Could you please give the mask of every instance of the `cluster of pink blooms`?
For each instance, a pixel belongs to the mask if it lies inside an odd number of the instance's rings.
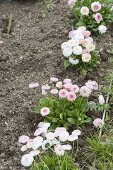
[[[76,84],[73,84],[71,79],[64,79],[62,83],[62,81],[58,81],[58,78],[51,77],[53,78],[49,79],[53,82],[54,82],[54,84],[56,88],[51,89],[51,88],[48,84],[44,87],[46,87],[46,86],[49,87],[49,91],[48,88],[47,89],[41,89],[44,90],[45,90],[45,94],[51,93],[53,95],[58,95],[56,96],[60,99],[65,98],[69,101],[72,102],[76,100],[76,98],[80,96],[85,97],[89,97],[90,95],[93,91],[94,90],[98,90],[98,85],[96,81],[88,80],[85,84],[84,86],[80,87]],[[50,111],[51,110],[47,107],[43,107],[40,111],[40,113],[42,116],[46,116],[49,115]],[[43,88],[44,86],[41,87]]]
[[[64,155],[65,151],[68,151],[72,149],[72,147],[70,144],[70,142],[74,142],[74,141],[78,140],[78,136],[81,135],[81,131],[77,129],[72,132],[70,136],[69,132],[63,127],[57,127],[54,132],[49,131],[50,123],[44,122],[40,122],[38,125],[38,127],[34,133],[34,135],[35,137],[31,139],[29,136],[23,135],[19,137],[19,142],[21,145],[21,151],[24,152],[25,152],[26,150],[27,154],[23,155],[21,159],[21,164],[26,167],[27,167],[31,166],[34,160],[34,157],[40,155],[38,154],[43,154],[43,152],[50,148],[52,148],[54,151],[56,155],[60,156]]]
[[[99,11],[101,10],[102,6],[100,3],[101,2],[96,1],[98,2],[93,2],[91,5],[91,9],[93,13],[92,16],[98,24],[102,21],[103,21],[103,17],[101,13]],[[83,6],[80,11],[80,13],[84,16],[88,16],[90,12],[89,8],[87,6]],[[98,29],[100,33],[105,33],[107,29],[107,27],[103,25],[100,25]]]
[[[43,85],[42,86],[42,95],[45,95],[50,94],[55,95],[59,98],[65,98],[69,101],[71,102],[76,100],[76,98],[80,96],[85,97],[89,97],[91,93],[95,90],[98,90],[98,83],[96,81],[88,80],[85,84],[84,86],[80,87],[76,84],[73,84],[71,79],[64,79],[63,81],[59,81],[59,79],[55,77],[51,77],[50,80],[50,82],[54,84],[55,88],[51,88],[51,86],[47,84]],[[97,127],[101,127],[99,126],[104,125],[104,121],[102,119],[98,118],[96,118],[93,122],[94,126]],[[43,116],[45,116],[49,115],[50,111],[51,110],[47,107],[43,107],[40,111],[40,114]],[[105,104],[105,100],[103,96],[104,95],[99,95],[98,100],[100,105],[101,105]],[[29,88],[34,88],[39,86],[39,84],[37,83],[31,83],[29,86]]]
[[[98,12],[100,11],[102,7],[100,3],[101,2],[94,2],[91,4],[91,8],[94,13],[93,16],[98,24],[99,23],[103,20],[102,14],[101,16],[101,13]],[[88,7],[84,6],[83,6],[80,11],[82,15],[84,15],[88,16],[90,11]]]
[[[85,26],[82,26],[77,29],[78,30],[73,30],[69,32],[69,36],[70,40],[66,42],[62,43],[61,47],[63,55],[64,55],[64,57],[68,58],[70,63],[74,65],[78,64],[80,60],[81,61],[85,63],[88,63],[91,59],[92,58],[91,53],[91,52],[95,50],[95,46],[93,40],[93,39],[94,38],[90,37],[91,33],[90,31],[87,31]]]
[[[99,23],[103,20],[102,14],[101,16],[101,13],[98,12],[101,10],[102,6],[100,3],[101,2],[96,1],[98,2],[92,2],[91,5],[91,9],[94,13],[93,16],[98,24]],[[90,12],[90,10],[87,6],[83,6],[80,10],[80,13],[85,16],[88,16]],[[73,0],[68,0],[68,5],[71,7],[73,7],[77,1]]]
[[[61,82],[58,78],[54,77],[51,77],[50,80],[50,85],[48,84],[42,85],[41,89],[42,91],[42,95],[46,95],[50,94],[59,96],[59,98],[67,98],[67,100],[71,101],[75,101],[78,93],[81,95],[79,96],[85,97],[89,97],[89,96],[93,90],[98,90],[98,83],[96,81],[88,80],[85,84],[85,85],[81,87],[80,88],[77,84],[73,83],[71,79],[67,78],[62,81]],[[29,86],[29,88],[34,88],[39,87],[39,84],[37,83],[31,83]],[[46,112],[45,109],[44,112]],[[51,84],[52,82],[53,84]],[[53,86],[54,85],[54,88]]]
[[[102,6],[99,1],[94,1],[96,2],[92,2],[91,5],[91,9],[92,11],[91,12],[93,12],[92,16],[98,24],[102,22],[100,21],[103,21],[103,17],[101,13],[100,12],[102,8]],[[90,12],[90,9],[86,6],[84,6],[80,9],[80,13],[84,16],[88,16]],[[106,32],[107,31],[107,27],[103,25],[100,25],[98,28],[98,29],[101,34]],[[77,1],[78,0],[68,0],[68,5],[72,8],[73,8],[75,4]],[[111,7],[111,12],[113,9],[113,7]]]
[[[54,77],[51,77],[50,80],[50,85],[48,84],[42,85],[41,89],[42,91],[42,95],[46,95],[50,94],[55,96],[59,98],[57,99],[62,99],[64,98],[71,102],[75,101],[79,96],[85,97],[89,97],[91,93],[95,90],[98,90],[98,83],[96,81],[88,80],[85,84],[84,86],[79,87],[77,84],[73,83],[71,79],[65,79],[62,81],[61,82],[58,78]],[[40,110],[40,114],[43,116],[47,116],[50,112],[50,109],[48,107],[44,107]],[[36,87],[36,84],[38,85],[38,83],[32,83],[34,84],[30,84],[30,88]]]

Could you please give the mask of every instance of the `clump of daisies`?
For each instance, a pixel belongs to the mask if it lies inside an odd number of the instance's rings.
[[[88,71],[94,67],[96,67],[99,60],[98,58],[99,56],[96,50],[94,49],[96,48],[92,37],[90,36],[91,34],[91,32],[86,30],[86,27],[84,26],[82,26],[77,29],[78,30],[73,30],[69,32],[69,40],[66,42],[62,43],[61,47],[63,55],[66,59],[65,58],[64,64],[65,68],[69,67],[71,65],[75,66],[82,72]]]
[[[76,26],[86,26],[89,30],[94,31],[94,32],[99,31],[101,34],[106,32],[107,30],[107,26],[111,23],[113,22],[113,10],[112,3],[107,2],[109,1],[104,2],[98,1],[93,1],[89,0],[85,1],[76,0],[76,2],[68,0],[68,5],[73,9],[73,13],[74,13],[76,19],[75,20]]]
[[[22,166],[27,167],[31,166],[33,163],[35,158],[39,158],[35,160],[38,160],[37,163],[43,162],[41,158],[43,156],[41,155],[50,154],[51,156],[55,154],[56,155],[59,157],[63,156],[65,160],[65,158],[66,152],[72,150],[72,146],[71,144],[78,140],[79,136],[80,134],[81,136],[81,131],[77,129],[75,130],[70,134],[69,133],[64,127],[58,127],[53,131],[49,131],[50,123],[46,122],[40,122],[32,138],[26,135],[23,135],[19,137],[19,142],[21,147],[21,151],[27,153],[22,156],[21,161]],[[58,160],[57,161],[58,163]]]
[[[68,129],[69,127],[76,126],[78,127],[79,126],[82,124],[87,123],[91,121],[91,118],[87,116],[87,112],[91,111],[90,110],[90,106],[92,108],[91,102],[93,102],[94,101],[90,100],[90,96],[93,95],[94,92],[98,90],[98,85],[96,81],[88,80],[82,87],[80,84],[80,86],[70,79],[59,80],[59,79],[55,77],[51,77],[49,83],[44,85],[43,84],[41,88],[42,90],[42,95],[44,95],[44,97],[43,97],[39,100],[38,105],[35,109],[35,112],[41,115],[44,119],[46,121],[51,123],[51,129],[54,129],[59,126],[62,126]]]

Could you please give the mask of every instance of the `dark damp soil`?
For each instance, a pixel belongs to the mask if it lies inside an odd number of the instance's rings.
[[[90,73],[85,77],[78,74],[75,69],[71,69],[66,71],[63,67],[63,58],[60,46],[62,42],[66,41],[68,35],[68,31],[71,29],[71,25],[69,17],[69,13],[65,1],[54,1],[54,6],[52,11],[48,12],[47,6],[43,0],[31,1],[5,1],[1,0],[0,3],[0,147],[0,170],[24,170],[25,168],[21,167],[20,162],[21,155],[20,150],[18,143],[18,136],[24,134],[28,134],[28,135],[34,131],[37,125],[40,120],[40,117],[37,117],[33,112],[33,107],[36,105],[39,98],[38,90],[29,90],[28,85],[32,82],[44,82],[48,80],[52,76],[56,76],[60,78],[69,77],[76,81],[82,82],[88,79],[93,79],[102,84],[104,83],[104,77],[107,69],[111,69],[108,60],[110,55],[107,51],[108,46],[112,40],[112,33],[108,32],[105,37],[102,35],[98,40],[99,46],[101,49],[102,63],[97,70],[92,73]],[[10,34],[7,34],[7,29],[10,15],[14,16],[12,18],[11,30]]]

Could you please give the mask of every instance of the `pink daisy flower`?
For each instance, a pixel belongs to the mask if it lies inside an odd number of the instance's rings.
[[[62,81],[58,81],[56,84],[57,89],[58,88],[62,88],[63,84],[62,85]]]
[[[39,83],[31,83],[30,85],[29,83],[29,88],[34,88],[39,87]]]
[[[60,89],[59,96],[61,98],[66,98],[68,94],[68,91],[66,89],[62,89],[61,91]]]
[[[91,4],[91,8],[93,12],[97,12],[97,11],[101,10],[101,4],[98,2],[94,2]]]
[[[44,107],[40,110],[42,111],[40,112],[42,116],[45,116],[49,114],[50,113],[50,109],[48,107]]]
[[[104,125],[104,121],[100,118],[96,118],[93,122],[93,124],[96,128],[100,126],[103,126]]]
[[[22,153],[23,152],[27,150],[27,146],[25,145],[24,144],[21,148]]]
[[[23,135],[19,137],[19,143],[23,143],[21,144],[27,143],[27,142],[29,139],[30,138],[26,135]]]
[[[96,19],[97,23],[100,23],[103,19],[101,14],[99,13],[98,12],[95,16],[95,21]]]
[[[42,128],[38,128],[34,133],[34,136],[38,136],[38,135],[42,134],[43,130]]]
[[[90,31],[83,31],[83,35],[86,37],[89,37],[91,33]]]
[[[57,89],[53,89],[49,92],[51,92],[51,94],[58,94],[58,90]]]
[[[32,148],[33,139],[29,139],[29,140],[26,145],[28,149],[31,148]]]
[[[71,91],[75,93],[79,92],[79,88],[78,85],[72,85],[71,90]]]
[[[42,90],[50,90],[50,86],[47,84],[46,84],[42,86]]]
[[[64,81],[62,82],[67,83],[71,83],[71,79],[64,79]]]
[[[55,77],[51,77],[50,80],[52,82],[57,82],[58,80],[59,79]]]
[[[64,83],[64,88],[68,90],[71,90],[72,86],[72,84],[70,83],[66,83],[65,85]]]
[[[74,101],[76,98],[76,94],[73,92],[69,92],[67,96],[68,101]]]

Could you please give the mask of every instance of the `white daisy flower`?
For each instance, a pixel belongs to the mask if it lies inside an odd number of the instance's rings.
[[[81,135],[81,131],[77,129],[78,130],[74,130],[72,133],[72,135]]]
[[[65,150],[71,150],[72,148],[72,146],[68,144],[66,145],[62,145],[62,148]]]
[[[39,128],[34,132],[34,136],[37,136],[43,133],[43,129],[42,128]]]
[[[68,57],[72,55],[72,48],[70,47],[66,47],[68,48],[64,48],[63,51],[63,55],[68,58]]]
[[[69,133],[66,131],[64,132],[63,133],[59,135],[59,140],[62,142],[68,141],[67,140],[69,136]]]
[[[36,150],[42,145],[43,139],[41,136],[37,136],[37,137],[33,139],[32,148],[34,150]]]
[[[23,152],[27,150],[27,146],[25,145],[24,144],[21,148],[22,153]]]
[[[80,95],[83,97],[89,97],[89,96],[91,93],[91,89],[90,89],[86,86],[82,86],[80,89]]]
[[[45,150],[46,150],[52,146],[53,144],[51,140],[44,140],[42,144],[42,149]]]
[[[74,65],[78,64],[79,62],[79,60],[78,59],[74,59],[71,57],[69,57],[69,62]]]
[[[29,154],[33,157],[37,156],[38,154],[39,156],[40,151],[38,150],[33,150],[35,151],[31,151]]]
[[[55,137],[54,133],[52,132],[48,132],[46,135],[47,140],[53,140]]]
[[[61,156],[63,156],[65,152],[63,148],[62,149],[62,145],[59,144],[55,146],[55,151],[56,155]]]
[[[81,46],[77,46],[73,48],[73,52],[75,55],[79,55],[82,54],[82,47]]]
[[[79,40],[77,39],[72,39],[68,41],[69,48],[70,47],[74,47],[79,45]]]
[[[29,139],[30,138],[26,135],[23,135],[19,137],[19,143],[23,143],[21,144],[27,143],[27,142]]]
[[[78,135],[71,135],[68,137],[68,141],[74,141],[78,139]]]
[[[25,167],[27,167],[31,166],[34,160],[32,155],[28,154],[24,154],[26,155],[22,156],[21,160],[21,164]]]
[[[98,29],[101,34],[105,33],[107,31],[107,27],[103,25],[100,25]]]
[[[82,15],[86,15],[86,17],[89,13],[89,8],[85,6],[83,7],[82,7],[80,11]]]
[[[88,63],[91,59],[91,55],[88,53],[84,53],[86,54],[82,54],[82,61],[86,63]]]

